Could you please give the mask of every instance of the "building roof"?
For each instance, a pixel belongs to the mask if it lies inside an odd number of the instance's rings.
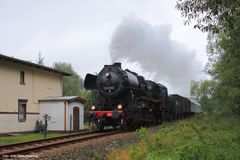
[[[39,102],[54,101],[68,101],[69,102],[74,101],[78,101],[84,103],[86,102],[86,100],[81,98],[78,96],[50,96],[48,97],[44,97],[46,98],[39,99]]]
[[[7,56],[2,54],[0,54],[0,60],[3,60],[11,62],[20,64],[32,67],[39,69],[40,69],[52,72],[61,74],[65,76],[71,76],[71,74],[69,73],[54,69],[53,68],[38,64],[23,60],[12,57]]]

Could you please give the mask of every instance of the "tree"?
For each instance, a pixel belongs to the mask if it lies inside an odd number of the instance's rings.
[[[227,31],[231,30],[234,26],[234,22],[238,19],[239,19],[239,11],[240,1],[236,0],[178,0],[177,3],[176,8],[181,11],[181,15],[185,18],[185,24],[189,24],[194,21],[194,28],[198,28],[202,30],[203,31],[209,31],[213,33],[218,33],[223,31]]]
[[[203,31],[209,31],[208,41],[208,45],[207,49],[209,58],[209,62],[206,67],[206,71],[212,76],[215,83],[214,93],[213,97],[217,99],[219,103],[235,112],[240,114],[240,53],[240,1],[230,0],[178,0],[177,3],[176,8],[181,11],[182,16],[185,18],[185,24],[194,23],[194,27],[199,29]]]
[[[63,95],[66,96],[81,96],[81,92],[84,88],[83,87],[83,80],[73,69],[70,63],[58,62],[56,63],[54,63],[53,68],[57,69],[58,70],[66,72],[72,74],[72,76],[64,76],[63,79]]]
[[[84,109],[88,111],[93,103],[92,104],[92,100],[94,97],[93,92],[89,90],[82,90],[81,95],[82,98],[86,100],[86,103],[84,105]]]
[[[215,85],[214,81],[209,80],[206,80],[202,81],[192,81],[191,84],[191,98],[200,103],[204,110],[207,111],[211,112],[215,109],[213,105],[212,106],[213,100],[212,102],[214,91],[214,85]]]
[[[191,99],[196,100],[194,101],[199,102],[200,98],[200,94],[199,83],[201,82],[195,81],[192,80],[191,82],[190,95]]]
[[[214,80],[218,80],[220,78],[219,75],[219,65],[221,65],[221,60],[224,53],[223,49],[220,47],[219,43],[219,39],[217,35],[215,34],[209,33],[207,38],[208,44],[207,43],[206,49],[208,57],[208,62],[205,67],[205,72],[213,77]]]
[[[40,52],[39,51],[38,58],[36,61],[37,64],[44,65],[44,61],[43,63],[44,57],[43,58]]]

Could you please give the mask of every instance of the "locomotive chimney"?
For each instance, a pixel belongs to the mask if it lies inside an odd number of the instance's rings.
[[[113,66],[117,66],[121,68],[121,63],[119,62],[117,62],[113,64]]]

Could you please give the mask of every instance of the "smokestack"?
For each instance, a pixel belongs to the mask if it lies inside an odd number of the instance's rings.
[[[121,63],[120,62],[116,62],[112,65],[120,67],[121,69]]]

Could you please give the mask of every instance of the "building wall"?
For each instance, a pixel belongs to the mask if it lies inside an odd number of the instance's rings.
[[[34,114],[27,115],[27,119],[26,122],[18,122],[18,115],[16,114],[0,114],[0,134],[4,133],[17,132],[33,131],[34,127],[35,129],[35,123],[39,116],[38,114],[36,115],[32,115]]]
[[[39,110],[39,106],[38,99],[49,96],[62,96],[62,79],[60,75],[56,73],[50,72],[19,64],[10,62],[0,61],[0,95],[0,133],[25,131],[34,130],[36,120],[38,116]],[[27,99],[27,114],[25,122],[18,122],[18,99]],[[25,85],[20,85],[20,71],[25,71]],[[8,128],[11,124],[13,127]],[[4,120],[7,123],[3,123]]]
[[[70,115],[72,115],[72,130],[73,128],[73,109],[75,106],[79,107],[80,114],[79,115],[79,129],[84,129],[84,113],[83,104],[79,102],[72,102],[68,103],[68,111],[67,126],[67,130],[70,130]]]
[[[45,114],[48,114],[51,118],[51,119],[48,123],[48,130],[55,131],[65,131],[64,122],[65,124],[64,117],[65,117],[64,112],[64,101],[48,101],[46,102],[40,102],[40,120],[43,120],[42,116]],[[79,115],[79,129],[84,129],[84,112],[82,103],[78,102],[69,102],[71,103],[66,102],[66,131],[70,131],[70,115],[74,116],[73,115],[73,107],[77,106],[78,107],[79,107],[80,114]],[[72,130],[73,128],[73,118],[72,120]]]
[[[59,102],[54,101],[52,102],[41,102],[40,105],[40,120],[43,120],[42,116],[44,116],[44,114],[48,114],[51,118],[51,119],[48,123],[48,130],[63,131],[64,129],[64,103],[63,101],[59,101]]]

